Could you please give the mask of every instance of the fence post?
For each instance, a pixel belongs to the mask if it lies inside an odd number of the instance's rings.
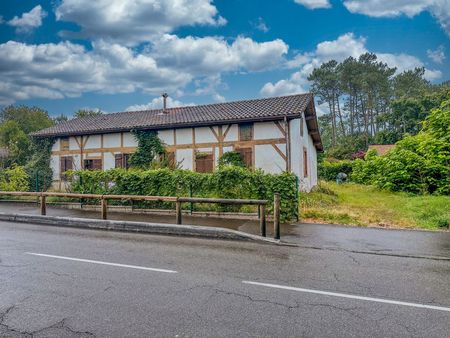
[[[182,216],[181,203],[177,198],[176,205],[176,224],[182,224]]]
[[[46,215],[46,196],[43,194],[41,194],[40,199],[40,209],[41,215]]]
[[[274,196],[274,238],[276,239],[280,239],[280,195],[279,193],[275,193]]]
[[[101,201],[101,209],[102,219],[105,220],[107,219],[107,200],[106,198],[102,196]]]
[[[259,213],[260,231],[261,236],[266,237],[266,219],[265,210],[265,206],[264,204],[260,204],[258,209]]]

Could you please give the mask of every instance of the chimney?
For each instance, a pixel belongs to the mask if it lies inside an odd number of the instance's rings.
[[[163,93],[162,95],[163,99],[163,111],[165,114],[167,107],[167,101],[168,95],[167,93]]]

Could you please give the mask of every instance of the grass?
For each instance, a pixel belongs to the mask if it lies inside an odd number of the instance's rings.
[[[301,193],[300,198],[301,209],[300,213],[303,221],[308,222],[343,224],[362,226],[377,226],[395,228],[410,228],[434,230],[441,230],[448,229],[450,222],[450,196],[414,195],[403,193],[398,193],[380,190],[375,187],[348,183],[340,185],[333,182],[321,182],[318,187],[309,193]]]

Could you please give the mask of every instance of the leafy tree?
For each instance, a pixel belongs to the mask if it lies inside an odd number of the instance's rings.
[[[32,155],[33,151],[31,148],[31,140],[29,136],[29,133],[52,126],[54,123],[46,111],[36,107],[29,107],[21,105],[22,106],[8,106],[0,110],[0,146],[7,148],[10,155],[10,157],[7,161],[7,165],[15,164],[24,165]]]
[[[63,114],[62,114],[54,118],[53,119],[54,123],[57,124],[63,122],[65,122],[69,120],[67,116]]]
[[[103,112],[100,110],[80,109],[81,110],[76,111],[74,115],[74,118],[80,118],[96,116],[103,115]]]

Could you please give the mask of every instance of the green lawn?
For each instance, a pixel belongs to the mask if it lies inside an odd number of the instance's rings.
[[[450,221],[450,196],[415,195],[383,191],[371,186],[367,186],[350,183],[339,185],[333,182],[322,182],[313,192],[300,194],[301,213],[302,221],[307,222],[316,222],[340,224],[347,224],[361,226],[377,226],[397,228],[413,228],[443,230],[448,228]]]

